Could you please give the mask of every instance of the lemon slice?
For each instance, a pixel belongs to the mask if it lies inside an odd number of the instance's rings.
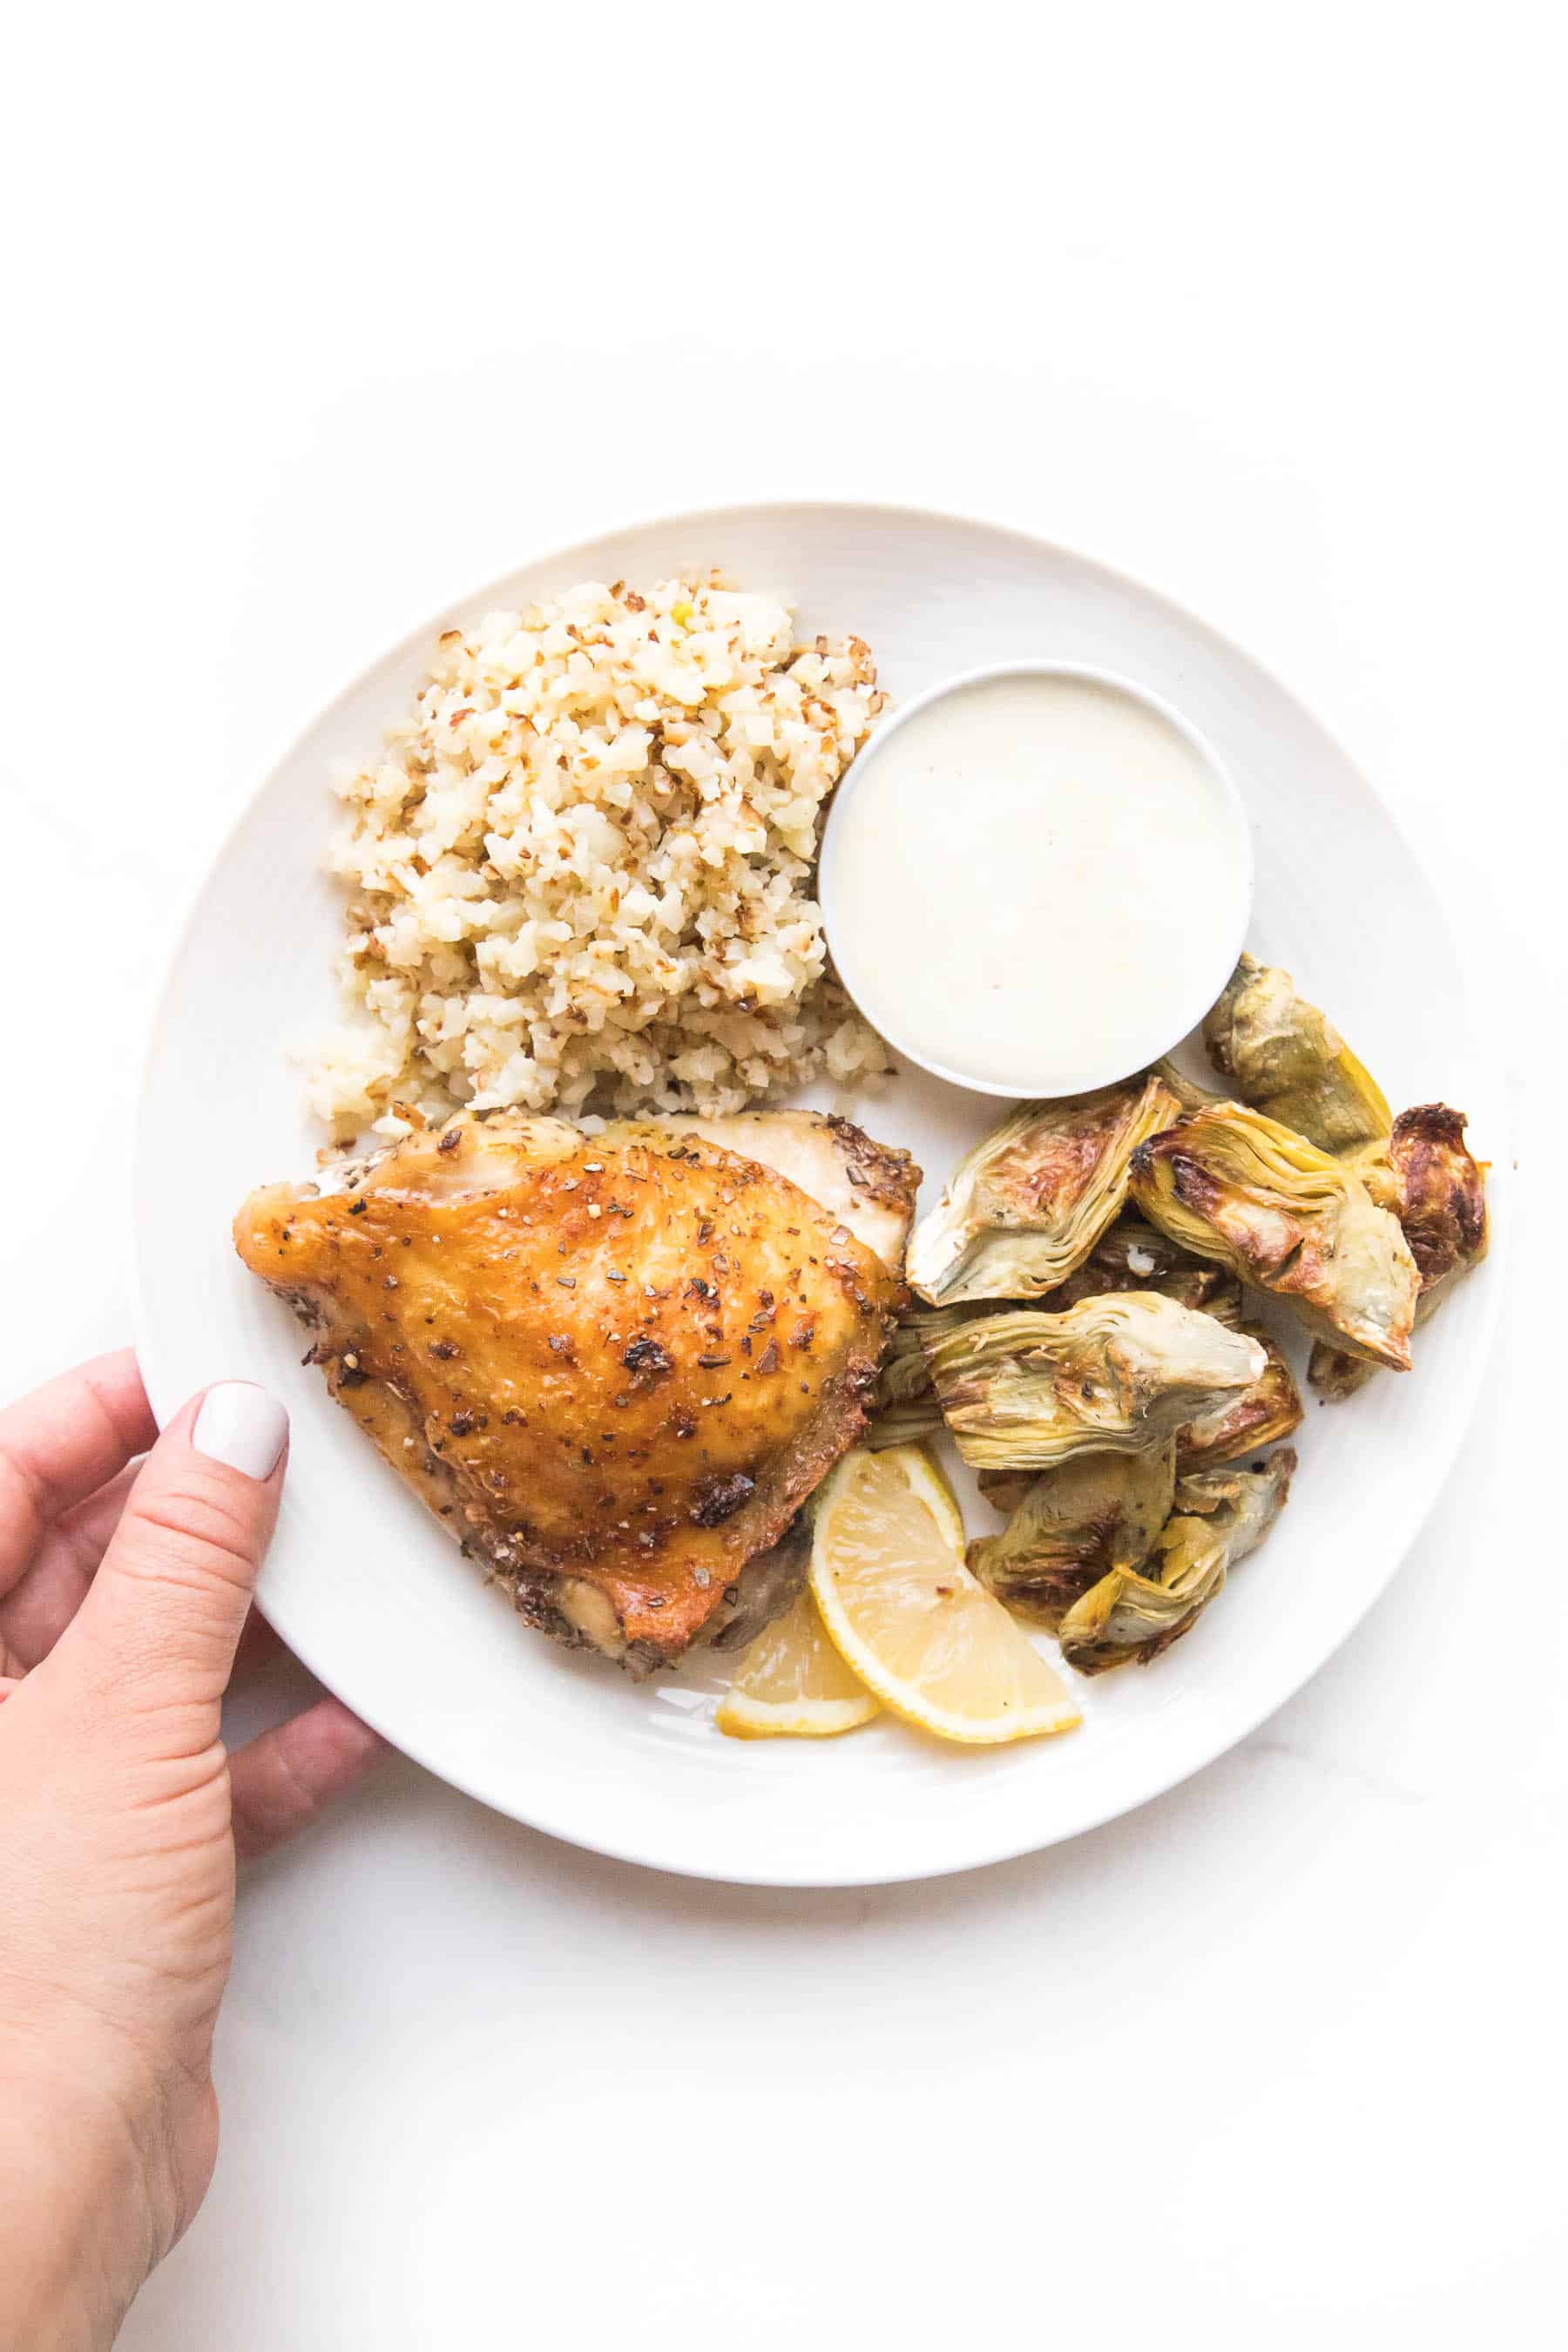
[[[804,1591],[785,1615],[765,1629],[744,1654],[732,1684],[714,1716],[719,1729],[733,1738],[752,1738],[784,1736],[816,1738],[834,1736],[858,1727],[881,1713],[880,1702],[857,1679],[826,1634],[809,1590]]]
[[[1070,1729],[1082,1719],[1061,1681],[1004,1609],[964,1566],[963,1517],[937,1464],[918,1445],[849,1453],[824,1486],[816,1509],[810,1580],[824,1626],[846,1662],[890,1710],[943,1738],[968,1743],[996,1743]]]

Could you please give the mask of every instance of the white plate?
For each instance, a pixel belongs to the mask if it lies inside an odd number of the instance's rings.
[[[1348,1634],[1392,1576],[1454,1461],[1480,1379],[1499,1287],[1497,1253],[1421,1336],[1414,1373],[1378,1376],[1352,1405],[1309,1411],[1292,1501],[1276,1533],[1190,1636],[1156,1665],[1079,1684],[1086,1724],[1068,1738],[981,1752],[946,1749],[888,1720],[836,1742],[731,1743],[710,1720],[721,1675],[700,1668],[638,1685],[526,1630],[398,1483],[301,1361],[300,1330],[232,1254],[229,1220],[257,1182],[310,1174],[315,1145],[281,1042],[325,1016],[339,908],[317,869],[329,822],[328,762],[373,749],[387,717],[406,705],[437,629],[586,577],[640,579],[718,562],[752,587],[784,587],[798,600],[802,630],[860,633],[896,698],[984,663],[1037,656],[1111,667],[1165,697],[1215,745],[1244,793],[1257,836],[1255,946],[1327,1006],[1398,1106],[1441,1097],[1469,1112],[1477,1150],[1503,1160],[1502,1112],[1454,942],[1407,844],[1346,754],[1276,681],[1216,634],[1149,591],[1076,555],[987,524],[900,509],[799,503],[737,509],[650,523],[542,559],[435,620],[339,698],[261,788],[216,864],[177,953],[150,1050],[135,1149],[134,1198],[141,1359],[160,1414],[212,1378],[246,1374],[284,1397],[293,1416],[292,1461],[281,1525],[261,1589],[268,1616],[320,1677],[412,1757],[503,1811],[592,1849],[715,1879],[787,1885],[864,1884],[950,1872],[1052,1843],[1152,1799],[1220,1754],[1295,1692]],[[923,1163],[929,1201],[957,1157],[995,1118],[994,1103],[907,1072],[882,1099],[837,1103]]]

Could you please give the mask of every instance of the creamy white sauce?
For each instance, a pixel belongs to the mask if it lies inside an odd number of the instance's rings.
[[[831,945],[844,980],[868,1016],[912,1057],[982,1087],[1048,1096],[1124,1076],[1173,1045],[1202,1015],[1226,979],[1247,919],[1251,863],[1244,820],[1202,751],[1156,709],[1111,686],[1073,677],[1020,674],[977,681],[937,700],[868,749],[834,818],[823,861]]]

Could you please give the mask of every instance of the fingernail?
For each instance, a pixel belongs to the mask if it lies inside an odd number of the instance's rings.
[[[226,1382],[210,1389],[204,1400],[192,1430],[192,1443],[196,1451],[260,1481],[270,1475],[280,1456],[289,1426],[285,1408],[261,1388],[247,1382]]]

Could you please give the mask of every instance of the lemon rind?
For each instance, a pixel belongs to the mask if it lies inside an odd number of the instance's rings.
[[[957,1716],[925,1700],[915,1686],[888,1673],[850,1628],[823,1554],[822,1532],[831,1521],[834,1489],[853,1476],[849,1455],[825,1484],[816,1514],[809,1581],[823,1628],[850,1671],[897,1718],[952,1744],[996,1747],[1029,1738],[1059,1736],[1082,1725],[1082,1714],[1065,1689],[1054,1706],[1038,1706],[1016,1718]],[[921,1447],[887,1449],[879,1459],[887,1466],[894,1454],[916,1458],[922,1478],[909,1475],[915,1459],[898,1464],[913,1491],[936,1492],[946,1532],[956,1535],[956,1567],[963,1569],[963,1530],[955,1497],[938,1463]]]
[[[1058,1707],[1048,1712],[1043,1707],[1027,1712],[1018,1722],[956,1716],[906,1696],[911,1686],[886,1674],[872,1655],[863,1653],[854,1636],[837,1627],[818,1587],[813,1584],[824,1627],[844,1661],[889,1711],[905,1722],[950,1742],[967,1745],[1004,1745],[1023,1738],[1056,1736],[1080,1727],[1084,1717],[1066,1692]]]
[[[861,1698],[818,1702],[815,1721],[798,1706],[733,1699],[732,1695],[721,1703],[714,1716],[715,1725],[724,1736],[750,1740],[779,1737],[838,1738],[874,1720],[883,1711],[879,1698],[868,1688]],[[824,1720],[830,1711],[841,1719]]]

